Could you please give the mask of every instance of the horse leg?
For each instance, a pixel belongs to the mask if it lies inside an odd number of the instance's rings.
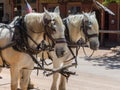
[[[29,78],[28,89],[34,89],[34,85],[31,80],[31,78]]]
[[[29,81],[31,72],[31,70],[22,69],[22,71],[20,72],[22,72],[20,80],[20,86],[22,90],[27,90],[28,88]]]
[[[16,67],[12,67],[12,65],[10,69],[11,77],[11,90],[17,90],[18,84],[18,79],[19,71]]]
[[[62,75],[61,75],[59,87],[59,90],[66,90],[66,77]]]
[[[2,68],[0,66],[0,74],[2,72]],[[2,76],[0,76],[0,79],[2,79]]]
[[[58,78],[59,80],[60,74],[58,73],[54,73],[53,76],[53,80],[51,88],[51,90],[57,90],[57,86],[59,86],[57,84]],[[62,63],[61,64],[60,60],[53,60],[53,67],[56,68],[60,68]]]
[[[3,62],[1,58],[0,59],[0,66],[4,65],[3,64]],[[0,67],[0,74],[2,71],[2,67]],[[2,76],[0,76],[0,79],[2,79]]]
[[[61,75],[59,86],[59,90],[66,90],[68,88],[66,86],[67,80],[65,76]],[[64,63],[64,65],[68,65],[72,63],[72,61],[68,61],[70,62]],[[70,55],[69,54],[69,56],[70,56]]]
[[[57,82],[59,78],[59,73],[55,73],[54,75],[53,73],[53,82],[52,83],[51,90],[57,90]]]

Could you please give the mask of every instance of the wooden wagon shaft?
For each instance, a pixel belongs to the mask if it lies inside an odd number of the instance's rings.
[[[51,70],[53,71],[45,75],[48,76],[49,76],[57,72],[61,72],[60,71],[73,66],[76,66],[76,63],[72,63],[71,65],[66,65],[61,68],[55,70]],[[68,73],[74,75],[75,75],[75,72],[72,72],[70,71],[66,73]]]

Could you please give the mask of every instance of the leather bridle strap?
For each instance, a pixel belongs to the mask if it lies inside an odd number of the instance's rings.
[[[56,41],[54,42],[59,43],[66,43],[66,39],[64,38],[59,38],[54,40]]]

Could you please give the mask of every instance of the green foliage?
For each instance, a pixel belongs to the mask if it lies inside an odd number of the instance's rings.
[[[102,3],[105,5],[107,5],[111,3],[115,3],[113,2],[120,4],[120,0],[106,0]]]

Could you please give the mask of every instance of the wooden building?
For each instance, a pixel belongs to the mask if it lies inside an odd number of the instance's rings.
[[[43,12],[43,7],[46,7],[49,11],[53,11],[56,6],[58,6],[60,7],[61,17],[63,18],[68,16],[68,14],[74,14],[81,13],[83,11],[85,12],[96,11],[96,16],[99,23],[99,26],[100,30],[109,31],[114,31],[116,32],[111,33],[107,32],[108,33],[100,32],[100,37],[101,45],[115,45],[120,43],[120,36],[116,31],[120,31],[120,5],[119,5],[116,3],[112,3],[107,6],[109,9],[115,13],[115,16],[111,15],[107,12],[103,10],[100,9],[93,4],[92,0],[28,0],[28,1],[32,7],[36,12]],[[10,20],[12,20],[15,15],[25,15],[25,8],[26,8],[24,0],[0,0],[0,21],[3,21],[1,20],[5,13],[8,13],[9,15]],[[101,3],[105,0],[96,0],[99,1]]]

